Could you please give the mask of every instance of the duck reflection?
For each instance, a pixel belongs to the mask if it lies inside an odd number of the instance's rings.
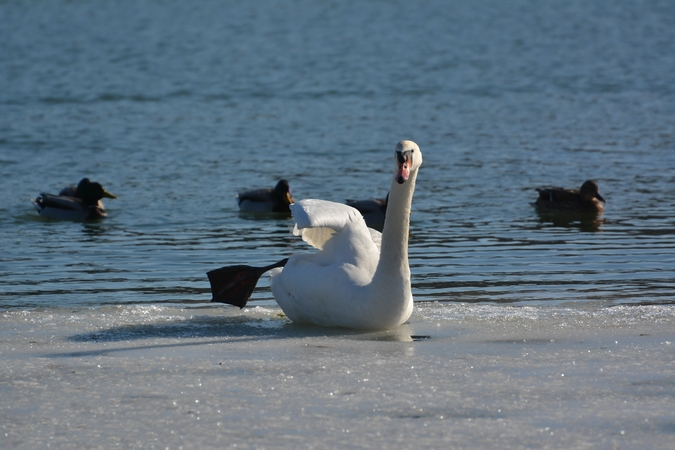
[[[108,232],[108,227],[101,224],[97,222],[84,222],[82,228],[82,232],[85,236],[89,237],[91,241],[97,240],[95,238],[102,236]]]
[[[537,211],[540,224],[552,224],[557,227],[572,228],[576,228],[583,232],[595,232],[600,231],[600,227],[604,222],[602,215],[593,213],[567,213],[545,212]]]

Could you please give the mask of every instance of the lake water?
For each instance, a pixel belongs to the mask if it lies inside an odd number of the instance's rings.
[[[675,331],[675,6],[669,1],[584,2],[326,1],[104,1],[0,2],[0,305],[0,355],[8,361],[0,372],[1,413],[2,447],[102,447],[299,447],[335,446],[428,448],[630,446],[640,442],[667,449],[675,435],[675,370],[673,366]],[[364,335],[293,327],[280,317],[265,276],[245,311],[211,303],[206,271],[228,264],[264,265],[309,248],[293,234],[290,218],[240,215],[234,198],[239,190],[273,186],[280,177],[288,179],[296,199],[318,198],[336,201],[385,196],[391,180],[393,148],[400,139],[416,140],[425,155],[413,203],[410,255],[416,310],[404,330]],[[88,175],[120,198],[106,201],[108,219],[95,223],[49,222],[38,217],[29,200],[40,192],[56,192]],[[222,362],[249,381],[212,389],[219,397],[244,399],[238,410],[239,433],[216,425],[228,419],[198,422],[192,408],[175,407],[173,395]],[[596,179],[607,202],[605,213],[594,222],[555,222],[534,212],[535,188],[551,184],[578,188],[585,179]],[[450,383],[436,396],[415,389],[453,380],[467,357],[466,351],[491,370],[471,374],[477,386]],[[499,382],[507,379],[536,385],[528,407],[506,410],[495,404],[517,395]],[[585,365],[574,385],[547,384],[551,366],[562,360]],[[379,393],[351,384],[350,366],[393,396],[383,412],[372,406]],[[261,384],[273,387],[281,371],[303,381],[273,399],[255,396]],[[78,425],[56,411],[64,405],[89,433],[73,441]],[[319,393],[346,392],[338,406],[325,405]],[[402,379],[421,396],[395,397]],[[606,387],[595,377],[601,366],[615,369]],[[573,390],[595,393],[589,409]],[[418,384],[400,367],[419,366]],[[629,340],[619,355],[609,350],[620,338]],[[116,398],[127,377],[135,387]],[[634,406],[619,413],[623,393]],[[281,418],[295,410],[300,426]],[[414,412],[429,401],[432,414]],[[169,392],[155,393],[157,377]],[[104,376],[95,370],[101,365],[112,369]],[[533,423],[548,413],[551,423]],[[127,440],[114,430],[130,429]],[[539,354],[530,364],[523,354]],[[554,423],[567,431],[553,434]],[[267,406],[278,415],[264,417]]]

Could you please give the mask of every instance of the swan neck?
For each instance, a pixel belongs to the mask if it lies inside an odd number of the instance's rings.
[[[409,278],[408,251],[408,241],[411,207],[417,173],[416,169],[405,183],[400,184],[393,180],[390,191],[381,243],[381,252],[377,272],[383,271],[391,275],[397,273]]]

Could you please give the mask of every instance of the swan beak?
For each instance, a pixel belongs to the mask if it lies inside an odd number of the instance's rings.
[[[104,189],[103,190],[103,197],[108,198],[115,199],[119,198],[118,197],[110,193]]]
[[[397,169],[395,178],[398,183],[401,184],[408,180],[412,166],[412,154],[409,150],[404,152],[396,152],[397,162]]]

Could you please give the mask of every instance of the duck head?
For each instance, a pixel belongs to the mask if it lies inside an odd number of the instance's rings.
[[[291,194],[289,183],[285,179],[281,179],[277,184],[274,189],[274,194],[276,198],[284,200],[282,201],[289,205],[295,202]]]
[[[117,197],[104,189],[100,183],[92,182],[87,178],[83,178],[77,185],[77,195],[85,204],[89,205],[97,203],[102,197],[116,199]]]
[[[395,150],[396,164],[395,180],[400,184],[404,183],[409,179],[411,172],[416,171],[422,163],[422,155],[418,146],[415,142],[408,140],[403,140],[398,143]]]
[[[579,192],[583,200],[587,201],[591,201],[595,198],[603,202],[606,202],[604,198],[599,194],[599,188],[596,182],[592,180],[586,180],[582,185]]]

